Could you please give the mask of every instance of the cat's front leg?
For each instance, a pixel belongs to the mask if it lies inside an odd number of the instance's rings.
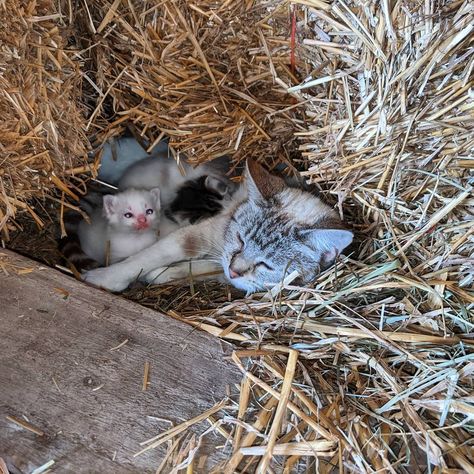
[[[224,280],[223,275],[222,266],[214,261],[204,260],[200,260],[196,261],[192,260],[182,262],[169,267],[155,269],[151,272],[140,279],[147,283],[156,285],[163,284],[179,280],[194,280],[198,281],[211,279],[214,280]]]
[[[106,267],[97,268],[82,273],[83,280],[92,285],[106,289],[113,292],[118,292],[124,290],[134,279],[130,278],[130,274],[126,266],[121,266],[125,261]]]
[[[221,216],[216,216],[200,223],[179,229],[160,240],[151,246],[120,262],[105,268],[99,268],[86,272],[83,276],[88,283],[113,291],[122,291],[133,281],[143,275],[147,274],[155,269],[188,259],[202,257],[210,253],[221,240],[225,225],[225,219]]]

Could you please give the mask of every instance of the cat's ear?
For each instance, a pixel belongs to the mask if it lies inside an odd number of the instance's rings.
[[[115,208],[118,200],[116,196],[112,195],[104,195],[103,198],[103,207],[105,216],[109,217],[114,214],[116,212]]]
[[[219,179],[211,176],[206,176],[204,183],[204,185],[208,191],[212,192],[218,195],[222,198],[228,193],[229,189],[229,188],[226,183]]]
[[[161,193],[159,188],[157,186],[156,188],[152,188],[150,191],[150,193],[154,199],[155,207],[157,210],[161,208],[161,202],[160,197]]]
[[[270,173],[256,161],[252,159],[248,159],[246,163],[246,175],[249,197],[255,199],[262,198],[266,200],[271,199],[271,198],[285,189],[285,183],[283,179]]]
[[[353,234],[350,230],[336,229],[313,229],[311,230],[305,230],[303,234],[309,246],[319,253],[323,264],[331,264],[336,258],[353,240]]]

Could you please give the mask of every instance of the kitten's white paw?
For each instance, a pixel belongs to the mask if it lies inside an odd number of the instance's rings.
[[[128,286],[130,282],[128,278],[123,278],[117,270],[110,267],[104,268],[99,268],[88,271],[82,274],[83,280],[91,284],[108,290],[114,292],[122,291]]]

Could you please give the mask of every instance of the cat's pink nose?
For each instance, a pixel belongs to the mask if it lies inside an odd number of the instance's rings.
[[[231,279],[233,279],[237,278],[241,276],[241,274],[235,271],[229,266],[229,275]]]
[[[141,215],[137,216],[137,221],[139,224],[143,224],[147,222],[147,219],[145,215]]]

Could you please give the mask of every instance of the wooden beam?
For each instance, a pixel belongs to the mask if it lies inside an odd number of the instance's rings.
[[[0,456],[6,460],[11,472],[29,472],[51,460],[55,460],[54,471],[81,473],[136,473],[155,472],[163,456],[165,447],[132,457],[142,447],[138,444],[171,427],[165,420],[178,424],[203,412],[225,397],[228,386],[240,382],[240,375],[226,356],[230,354],[230,345],[166,316],[100,290],[89,287],[52,269],[5,250],[0,250]],[[215,462],[223,456],[214,447],[225,440],[212,434],[203,448]],[[149,369],[147,390],[143,390],[144,369],[147,362]],[[193,428],[199,432],[209,427],[206,423]]]

